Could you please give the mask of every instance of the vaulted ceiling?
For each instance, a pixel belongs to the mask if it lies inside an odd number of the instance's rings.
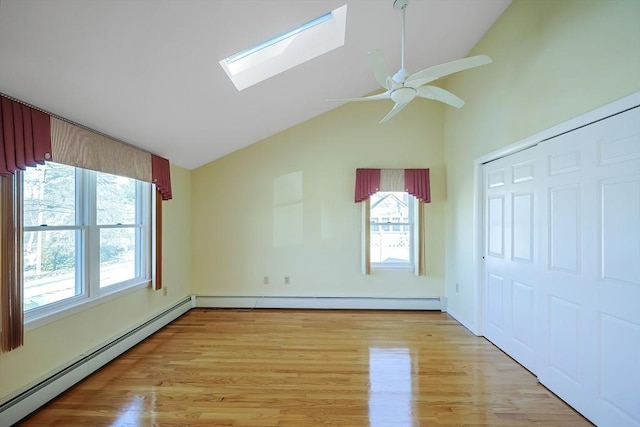
[[[393,0],[111,0],[0,0],[0,92],[162,156],[185,168],[194,168],[317,116],[341,104],[326,102],[329,97],[357,97],[380,89],[368,68],[367,51],[381,49],[391,74],[401,67],[401,13],[393,8]],[[508,6],[511,0],[411,0],[406,13],[406,67],[410,72],[464,57]],[[223,58],[323,14],[344,4],[348,4],[346,38],[344,46],[239,92],[230,81],[218,63]],[[381,118],[372,117],[372,125]]]

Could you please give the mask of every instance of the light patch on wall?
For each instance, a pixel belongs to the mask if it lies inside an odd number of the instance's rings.
[[[276,206],[284,204],[288,204],[301,201],[303,193],[303,171],[299,171],[283,175],[280,176],[274,180],[273,187],[273,204]]]
[[[219,61],[221,66],[239,91],[258,83],[344,45],[345,37],[347,4],[328,13],[239,52]]]
[[[279,248],[292,246],[302,244],[304,236],[303,229],[303,220],[304,216],[303,203],[303,172],[299,171],[279,176],[273,181],[273,244],[274,248]]]
[[[320,217],[321,225],[321,240],[330,240],[332,235],[332,228],[333,230],[329,208],[326,202],[322,200],[321,207],[321,219]]]

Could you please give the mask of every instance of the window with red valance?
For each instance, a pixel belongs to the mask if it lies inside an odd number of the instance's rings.
[[[362,203],[362,274],[371,274],[372,264],[372,248],[382,246],[382,234],[377,241],[373,241],[371,227],[375,228],[375,233],[398,230],[398,246],[402,246],[408,235],[411,253],[406,264],[412,267],[416,275],[424,275],[424,209],[423,204],[431,202],[429,169],[384,169],[360,168],[356,170],[355,191],[355,203]],[[371,218],[371,196],[379,193],[385,197],[395,197],[394,193],[406,193],[414,197],[417,202],[415,206],[415,211],[410,212],[409,218],[415,217],[415,221],[402,225],[393,226],[393,222],[400,222],[401,218]],[[396,197],[397,203],[402,203],[401,199]],[[394,264],[400,266],[404,263],[400,262]],[[387,239],[395,237],[388,234]],[[389,225],[385,225],[385,221],[389,221]],[[378,262],[378,266],[385,264]],[[381,203],[378,199],[375,203]],[[390,265],[394,263],[386,263]]]
[[[15,176],[27,168],[51,162],[133,179],[154,184],[157,192],[155,211],[156,222],[155,237],[155,257],[156,261],[154,287],[158,290],[161,286],[161,200],[168,200],[172,198],[169,161],[165,159],[54,116],[1,94],[0,99],[0,126],[1,232],[2,238],[1,254],[2,270],[0,296],[1,332],[0,347],[1,351],[8,351],[22,345],[23,331],[22,237],[23,233],[21,181]]]

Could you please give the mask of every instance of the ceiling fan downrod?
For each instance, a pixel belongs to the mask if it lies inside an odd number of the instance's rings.
[[[399,71],[393,76],[394,81],[398,83],[403,83],[408,75],[408,73],[405,68],[405,15],[406,9],[409,0],[394,0],[393,7],[397,10],[401,10],[402,12],[401,42],[401,67]]]

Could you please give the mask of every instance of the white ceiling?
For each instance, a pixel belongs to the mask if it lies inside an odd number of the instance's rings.
[[[393,0],[87,0],[0,0],[0,91],[68,119],[170,159],[173,164],[192,169],[314,117],[340,105],[325,101],[331,97],[353,97],[365,95],[379,88],[368,68],[367,52],[376,48],[382,50],[391,74],[400,68],[401,13],[392,8]],[[506,8],[512,0],[411,0],[406,15],[406,67],[410,72],[464,57]],[[240,92],[230,82],[218,61],[238,51],[323,14],[346,3],[348,7],[345,46]],[[372,123],[377,123],[381,117],[372,117]]]

